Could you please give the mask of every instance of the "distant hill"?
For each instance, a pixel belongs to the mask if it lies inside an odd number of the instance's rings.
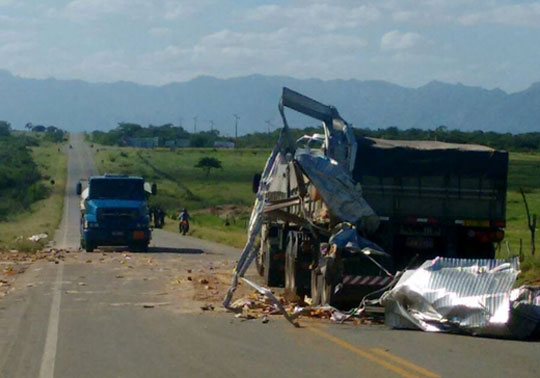
[[[230,79],[220,79],[204,76],[185,82],[156,87],[127,82],[105,83],[90,83],[77,80],[31,79],[16,77],[5,71],[0,71],[0,119],[9,121],[18,129],[28,122],[36,124],[52,124],[70,131],[93,130],[107,130],[115,127],[118,122],[133,122],[145,125],[181,122],[188,131],[193,131],[194,116],[198,117],[198,130],[208,129],[212,119],[216,128],[226,135],[232,135],[234,131],[234,114],[240,115],[239,134],[266,130],[265,121],[271,119],[276,127],[281,124],[276,110],[282,86],[287,86],[327,104],[335,105],[345,119],[358,127],[380,128],[388,126],[430,128],[442,125],[463,130],[485,130],[514,133],[540,130],[540,82],[523,91],[509,94],[499,89],[490,90],[458,84],[450,84],[434,81],[416,89],[404,87],[381,81],[297,79],[286,77],[254,75]],[[299,127],[313,125],[317,122],[293,117]]]

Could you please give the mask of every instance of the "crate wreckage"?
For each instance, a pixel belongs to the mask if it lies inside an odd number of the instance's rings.
[[[454,314],[446,308],[440,313],[423,303],[417,310],[399,305],[405,296],[396,294],[396,288],[408,287],[402,278],[431,264],[449,259],[459,271],[459,263],[473,270],[466,285],[477,286],[470,278],[483,272],[498,271],[509,264],[513,271],[508,277],[515,279],[519,270],[518,263],[495,260],[494,243],[504,238],[508,153],[483,146],[454,144],[429,141],[395,141],[356,137],[351,126],[340,115],[335,107],[322,104],[287,88],[283,88],[279,109],[283,122],[283,129],[261,175],[255,175],[253,186],[256,197],[249,224],[248,239],[234,273],[232,285],[223,303],[228,309],[239,279],[243,279],[260,293],[269,297],[293,325],[302,308],[289,315],[269,290],[242,278],[254,260],[266,286],[284,286],[286,294],[298,298],[311,297],[311,306],[341,307],[350,303],[362,303],[358,307],[336,318],[345,318],[363,311],[366,303],[386,304],[387,323],[395,327],[405,324],[426,330],[452,330],[452,327],[431,328],[418,326],[422,322],[405,314],[409,309],[417,315],[425,309],[433,317],[428,321],[449,323],[444,314]],[[291,137],[285,107],[321,121],[324,133],[304,136],[295,141]],[[478,308],[484,308],[484,322],[478,320],[476,325],[487,325],[492,317],[488,311],[501,308],[481,305],[498,293],[509,299],[511,286],[488,287],[475,294],[476,305],[472,311],[477,315]],[[449,297],[460,296],[450,292]],[[502,305],[510,308],[509,301]],[[406,317],[406,322],[396,321]],[[390,308],[395,309],[393,318]]]

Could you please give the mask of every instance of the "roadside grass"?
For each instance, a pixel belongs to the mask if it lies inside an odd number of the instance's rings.
[[[538,228],[540,224],[540,153],[510,153],[507,200],[507,226],[505,232],[505,239],[501,244],[498,254],[500,258],[519,255],[521,239],[522,245],[522,260],[521,267],[522,273],[518,279],[518,284],[533,283],[540,284],[540,248]],[[531,214],[537,214],[539,218],[536,234],[536,254],[532,257],[531,252],[530,232],[527,223],[527,218],[524,203],[520,191],[520,187],[524,190]],[[509,255],[505,244],[508,243],[510,253]]]
[[[193,216],[189,235],[242,248],[246,239],[246,232],[250,209],[255,198],[252,192],[252,179],[254,174],[262,170],[269,154],[269,150],[257,149],[228,150],[208,148],[187,148],[174,151],[161,148],[150,150],[127,147],[110,147],[96,146],[96,165],[101,173],[112,173],[134,175],[141,175],[148,181],[158,183],[158,195],[151,199],[151,205],[160,207],[165,210],[169,218],[175,218],[181,209],[186,207]],[[213,157],[221,161],[223,169],[213,169],[207,178],[204,171],[194,167],[201,157]],[[198,210],[213,209],[219,212],[220,207],[224,205],[237,208],[229,216],[229,226],[226,225],[226,215],[206,214]],[[178,221],[166,222],[165,229],[178,233]]]
[[[15,214],[9,222],[0,222],[0,249],[14,249],[20,251],[30,252],[42,249],[52,239],[61,219],[65,193],[65,187],[67,171],[67,153],[62,149],[62,145],[42,141],[39,147],[31,147],[33,159],[37,164],[42,177],[41,183],[50,189],[46,198],[32,204],[29,210],[19,214]],[[28,236],[45,232],[49,237],[38,242],[28,241]],[[54,179],[54,186],[50,181]]]
[[[235,219],[230,219],[228,227],[223,218],[216,215],[199,213],[191,214],[189,235],[198,238],[217,242],[238,248],[243,248],[247,239],[247,224],[249,221],[249,214],[243,214],[239,217]],[[179,232],[178,221],[174,219],[168,218],[164,227],[165,230],[173,232]]]

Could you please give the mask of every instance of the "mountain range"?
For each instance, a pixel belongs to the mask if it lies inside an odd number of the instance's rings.
[[[10,121],[15,128],[21,128],[28,122],[35,124],[54,125],[70,131],[110,130],[120,122],[132,122],[144,125],[180,124],[189,131],[209,129],[211,124],[224,135],[234,135],[235,114],[239,115],[238,134],[267,130],[267,120],[274,128],[281,125],[277,109],[281,88],[286,86],[324,103],[336,106],[343,118],[358,128],[382,128],[392,126],[403,128],[433,128],[443,125],[451,129],[493,131],[514,133],[540,131],[540,83],[535,83],[525,90],[511,94],[499,89],[488,90],[484,88],[433,81],[418,88],[409,88],[382,81],[296,79],[288,77],[255,75],[226,79],[202,76],[189,81],[157,86],[142,85],[130,82],[92,83],[79,80],[35,79],[22,78],[0,69],[0,120]],[[291,125],[301,127],[317,125],[316,121],[293,115]]]

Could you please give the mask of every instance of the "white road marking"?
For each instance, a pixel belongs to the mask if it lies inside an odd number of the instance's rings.
[[[39,374],[39,378],[54,378],[54,373],[55,363],[57,347],[59,322],[61,295],[62,278],[63,274],[64,264],[60,261],[58,268],[56,279],[54,283],[52,301],[44,349]]]
[[[67,172],[65,192],[64,207],[64,214],[63,218],[61,222],[61,227],[63,227],[63,233],[62,244],[59,248],[67,248],[67,243],[69,224],[69,193],[71,180],[69,167],[70,161],[71,150],[68,149],[66,167]],[[70,138],[70,143],[73,143],[71,139]]]

